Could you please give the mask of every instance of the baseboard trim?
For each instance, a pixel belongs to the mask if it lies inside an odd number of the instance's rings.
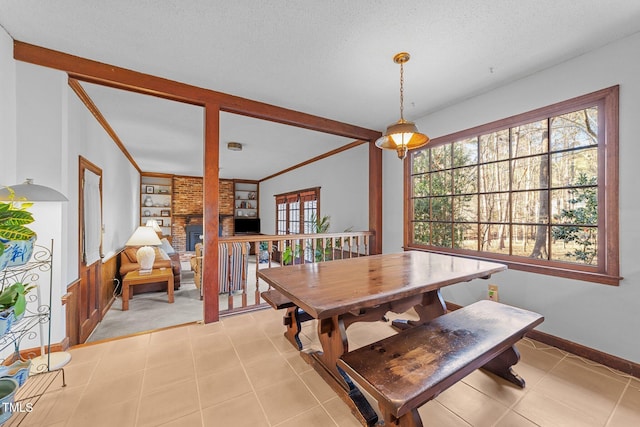
[[[617,370],[640,379],[640,364],[576,343],[556,336],[539,331],[534,330],[527,333],[527,337],[545,344],[581,357]],[[445,302],[448,310],[456,310],[462,307],[462,306],[449,302]]]

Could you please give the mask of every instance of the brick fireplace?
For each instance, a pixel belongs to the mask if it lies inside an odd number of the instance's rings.
[[[187,250],[187,226],[203,226],[203,179],[198,177],[173,176],[172,217],[172,246],[181,253]],[[234,186],[232,180],[219,180],[219,203],[221,231],[222,236],[233,235],[233,220]]]

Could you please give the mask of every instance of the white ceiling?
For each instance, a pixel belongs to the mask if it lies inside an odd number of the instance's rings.
[[[405,118],[412,119],[528,75],[618,39],[640,31],[640,0],[494,0],[488,1],[466,0],[374,0],[226,1],[210,0],[175,1],[0,0],[0,23],[14,39],[106,63],[381,131],[399,117],[398,83],[399,69],[390,58],[399,51],[409,51],[413,57],[405,67]],[[200,108],[110,89],[83,85],[143,170],[195,175],[203,171],[196,155],[202,152],[202,114]],[[221,124],[221,176],[229,178],[260,178],[352,141],[224,113]],[[224,147],[229,140],[245,144],[243,152],[228,152]]]

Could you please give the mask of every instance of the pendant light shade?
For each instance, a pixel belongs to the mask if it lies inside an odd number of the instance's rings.
[[[394,55],[394,62],[400,65],[401,69],[400,78],[400,119],[395,123],[388,126],[384,134],[375,143],[377,147],[384,149],[395,150],[400,159],[404,159],[408,150],[418,148],[425,145],[429,142],[429,137],[419,132],[415,123],[405,120],[403,116],[403,64],[410,59],[410,55],[405,52]]]

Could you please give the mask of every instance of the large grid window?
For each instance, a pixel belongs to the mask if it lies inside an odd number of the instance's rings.
[[[283,234],[309,234],[315,232],[314,222],[314,218],[318,218],[319,210],[320,187],[283,194],[276,195],[276,233],[280,235]]]
[[[411,154],[407,185],[409,201],[407,224],[408,247],[502,260],[512,268],[617,285],[619,278],[618,255],[617,144],[617,104],[618,88],[614,87],[538,110],[434,140],[430,145]]]

